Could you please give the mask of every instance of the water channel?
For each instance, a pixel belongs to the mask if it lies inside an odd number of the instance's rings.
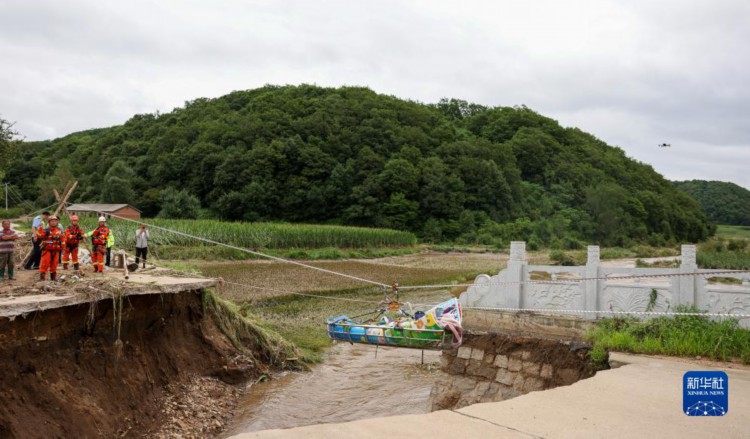
[[[304,373],[289,373],[272,380],[251,385],[239,406],[234,421],[226,431],[225,437],[241,433],[270,429],[288,428],[313,424],[341,422],[369,418],[429,412],[429,396],[432,385],[438,374],[440,352],[424,351],[424,364],[422,364],[422,351],[413,349],[383,348],[376,349],[372,346],[339,343],[329,350],[323,363]]]

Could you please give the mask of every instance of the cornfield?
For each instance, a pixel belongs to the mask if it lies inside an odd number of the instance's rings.
[[[339,248],[390,247],[413,246],[416,242],[416,237],[411,233],[387,229],[282,223],[259,223],[225,222],[214,220],[191,220],[147,219],[148,224],[223,243],[232,244],[239,247],[259,249],[316,248],[334,247]],[[135,232],[138,227],[136,223],[111,217],[107,222],[115,237],[116,246],[122,248],[131,248],[135,246]],[[198,240],[155,228],[149,228],[150,244],[166,246],[194,246],[203,244]],[[96,227],[97,222],[95,217],[81,217],[81,227],[87,232]],[[67,226],[67,221],[62,225]]]

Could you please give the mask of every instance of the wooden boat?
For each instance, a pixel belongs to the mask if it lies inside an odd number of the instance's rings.
[[[424,313],[417,312],[414,316],[403,315],[393,319],[383,316],[374,321],[370,320],[364,322],[353,320],[346,316],[331,318],[327,320],[327,333],[331,340],[374,345],[426,349],[441,349],[445,346],[460,343],[460,327],[462,315],[460,305],[457,299],[453,298],[437,305]]]

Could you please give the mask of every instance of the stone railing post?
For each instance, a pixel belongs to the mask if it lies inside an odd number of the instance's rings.
[[[695,276],[680,276],[678,280],[679,286],[679,290],[678,303],[686,305],[696,305],[696,287]],[[680,274],[697,272],[696,251],[696,245],[681,245],[681,264],[679,268],[679,272]]]
[[[525,241],[512,241],[510,248],[510,257],[507,266],[506,282],[513,282],[502,289],[505,294],[503,300],[505,307],[516,308],[522,308],[524,305],[524,289],[525,284],[521,283],[525,280],[524,275],[524,269],[527,264],[526,245]]]
[[[584,282],[583,301],[583,309],[589,311],[599,311],[599,280],[589,280]],[[587,260],[585,268],[585,278],[594,278],[599,277],[600,254],[600,250],[599,246],[587,246]],[[597,319],[597,313],[585,313],[584,318],[589,319]]]

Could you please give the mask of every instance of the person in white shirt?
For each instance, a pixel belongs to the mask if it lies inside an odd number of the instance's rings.
[[[148,251],[148,246],[149,232],[146,228],[146,224],[140,224],[139,229],[135,231],[136,241],[136,257],[135,262],[137,265],[142,257],[143,263],[143,268],[146,268],[146,262]]]

